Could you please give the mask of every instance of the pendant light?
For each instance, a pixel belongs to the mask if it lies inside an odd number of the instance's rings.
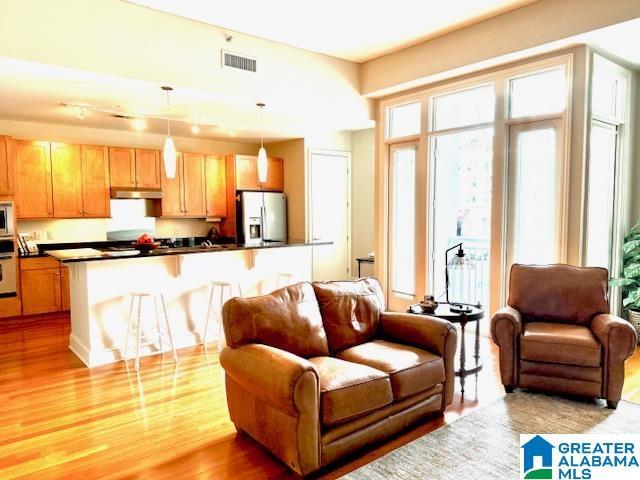
[[[258,180],[260,184],[266,183],[268,175],[268,167],[267,156],[266,151],[264,147],[264,128],[263,109],[266,105],[263,103],[257,103],[256,105],[260,108],[261,116],[261,146],[258,153],[257,164]]]
[[[166,92],[166,108],[167,130],[167,135],[165,139],[163,151],[163,158],[165,174],[168,179],[172,179],[175,178],[176,170],[176,151],[170,130],[169,110],[170,106],[169,101],[169,92],[173,90],[173,88],[169,86],[164,86],[160,87]]]

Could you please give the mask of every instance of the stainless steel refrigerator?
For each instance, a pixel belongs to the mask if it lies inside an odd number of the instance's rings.
[[[247,192],[239,192],[237,210],[238,242],[250,245],[257,245],[263,242],[277,242],[286,241],[287,237],[286,208],[286,198],[283,193],[275,192]]]

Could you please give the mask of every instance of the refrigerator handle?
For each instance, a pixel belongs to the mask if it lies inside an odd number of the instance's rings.
[[[262,241],[264,241],[269,240],[265,237],[267,237],[267,225],[266,210],[265,206],[261,205],[260,207],[261,229],[261,233]]]

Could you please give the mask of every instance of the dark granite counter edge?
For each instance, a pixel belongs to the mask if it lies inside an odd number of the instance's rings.
[[[91,257],[75,257],[57,260],[64,263],[88,262],[114,260],[121,260],[145,258],[156,258],[168,256],[183,255],[203,253],[211,253],[248,250],[280,248],[321,245],[329,245],[334,242],[302,242],[291,241],[287,242],[269,242],[258,245],[237,245],[231,244],[218,246],[211,248],[204,248],[197,246],[160,249],[155,250],[148,253],[140,253],[135,255],[125,256],[107,256],[107,255]]]

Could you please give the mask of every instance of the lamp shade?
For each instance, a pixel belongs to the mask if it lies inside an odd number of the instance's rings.
[[[262,184],[266,183],[268,175],[268,164],[266,151],[264,147],[260,147],[258,155],[257,162],[258,181]]]
[[[176,172],[176,151],[173,139],[168,135],[165,140],[163,152],[163,160],[164,164],[165,174],[167,178],[171,179],[175,178]]]

